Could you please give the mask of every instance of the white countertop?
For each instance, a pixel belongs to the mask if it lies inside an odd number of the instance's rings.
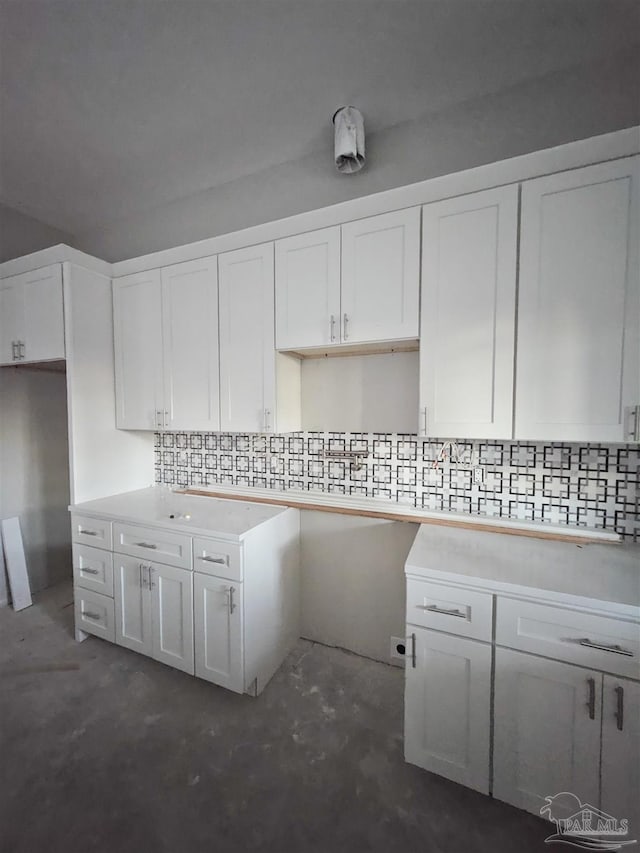
[[[424,525],[419,529],[405,565],[405,573],[444,582],[456,583],[497,593],[523,595],[535,598],[549,598],[543,593],[551,593],[555,601],[600,609],[640,620],[640,545],[628,544],[571,543],[455,528]]]
[[[81,514],[127,522],[131,521],[142,524],[195,535],[215,535],[220,538],[240,541],[249,531],[289,509],[287,507],[205,497],[177,494],[161,485],[111,496],[70,506],[70,510]]]

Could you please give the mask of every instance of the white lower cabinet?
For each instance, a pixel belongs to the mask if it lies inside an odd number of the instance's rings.
[[[617,677],[605,675],[603,681],[602,726],[601,809],[618,819],[629,819],[629,838],[640,839],[640,683]]]
[[[133,557],[115,554],[115,567],[116,643],[192,674],[194,669],[193,636],[193,579],[191,571],[156,563],[145,563]]]
[[[116,619],[116,627],[115,642],[140,654],[152,655],[151,622],[151,602],[149,594],[146,564],[133,557],[114,554],[114,584]]]
[[[195,675],[238,693],[244,692],[244,669],[243,584],[204,574],[194,573],[195,669]]]
[[[598,672],[499,647],[496,651],[494,717],[494,796],[535,814],[545,805],[545,798],[564,792],[572,792],[583,802],[597,807],[599,799],[599,769],[602,691],[602,675]]]
[[[410,637],[413,655],[412,661],[407,661],[405,699],[405,759],[409,762],[484,793],[489,793],[491,673],[491,645],[422,628],[412,627]]]
[[[259,695],[299,637],[299,510],[238,505],[243,524],[251,510],[257,522],[235,538],[226,534],[192,535],[183,527],[169,529],[123,516],[114,522],[83,512],[91,504],[84,504],[72,520],[75,588],[76,638],[81,641],[90,633],[235,692]],[[155,489],[148,489],[152,512],[157,512]],[[182,496],[175,496],[177,513]],[[101,547],[88,546],[86,542],[99,543]],[[194,512],[190,503],[183,509]]]

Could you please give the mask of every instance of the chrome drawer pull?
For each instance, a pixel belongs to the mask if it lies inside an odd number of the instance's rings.
[[[229,610],[230,614],[233,614],[236,606],[234,602],[234,597],[235,589],[232,585],[229,589]]]
[[[205,556],[201,556],[197,558],[202,561],[218,564],[226,565],[228,559],[224,558]]]
[[[430,612],[438,613],[444,615],[452,616],[460,618],[466,618],[466,613],[463,612],[457,609],[451,609],[441,608],[436,605],[417,605],[417,608]]]
[[[100,614],[97,614],[92,612],[86,611],[82,611],[82,616],[88,618],[95,620],[100,620],[101,618]]]
[[[99,571],[98,570],[86,567],[87,568],[81,568],[80,571],[85,574],[98,575]]]
[[[604,651],[609,653],[621,655],[630,657],[634,657],[634,653],[616,644],[611,645],[601,644],[592,641],[587,638],[583,638],[578,641],[581,646]]]
[[[157,545],[155,544],[148,543],[144,542],[138,542],[133,544],[135,545],[135,546],[153,550],[157,549]]]
[[[82,535],[93,536],[98,536],[98,532],[96,531],[80,528],[79,527],[78,532],[78,533]]]

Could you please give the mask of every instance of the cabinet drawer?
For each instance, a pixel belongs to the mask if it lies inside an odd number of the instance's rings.
[[[102,638],[111,642],[115,642],[115,612],[113,599],[101,594],[75,586],[74,591],[75,623],[77,628]]]
[[[187,535],[174,533],[160,529],[118,523],[114,523],[114,551],[124,554],[187,569],[192,569],[191,544],[191,537]]]
[[[112,552],[80,544],[73,543],[73,565],[74,583],[82,588],[95,591],[113,598],[113,557]]]
[[[497,618],[496,641],[499,645],[606,672],[640,678],[640,624],[546,605],[499,597],[497,605]]]
[[[493,599],[492,595],[433,583],[415,579],[407,578],[407,623],[484,641],[490,642],[492,637],[492,621]]]
[[[238,581],[242,581],[242,546],[232,544],[218,540],[198,537],[194,537],[193,544],[194,570],[202,573],[226,578]]]
[[[112,550],[112,525],[111,521],[72,514],[72,541],[107,550]]]

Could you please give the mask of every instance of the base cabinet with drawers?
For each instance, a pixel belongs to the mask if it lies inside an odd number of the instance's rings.
[[[299,636],[299,511],[294,509],[274,508],[274,515],[234,540],[197,535],[143,525],[133,520],[120,521],[72,513],[76,637],[79,641],[92,634],[238,693],[260,693]]]
[[[405,758],[409,762],[538,815],[555,795],[567,791],[592,808],[629,823],[628,839],[640,838],[640,608],[631,602],[625,609],[605,601],[589,603],[536,588],[508,591],[504,582],[494,584],[487,569],[483,577],[472,577],[473,562],[460,575],[419,567],[410,553],[407,563],[407,655],[405,675]],[[460,568],[462,548],[451,550],[451,561]],[[478,548],[468,553],[475,564],[483,561]],[[572,817],[558,813],[564,804],[554,799],[554,816]],[[599,572],[611,568],[605,563],[596,563]],[[564,798],[568,808],[576,799]]]

